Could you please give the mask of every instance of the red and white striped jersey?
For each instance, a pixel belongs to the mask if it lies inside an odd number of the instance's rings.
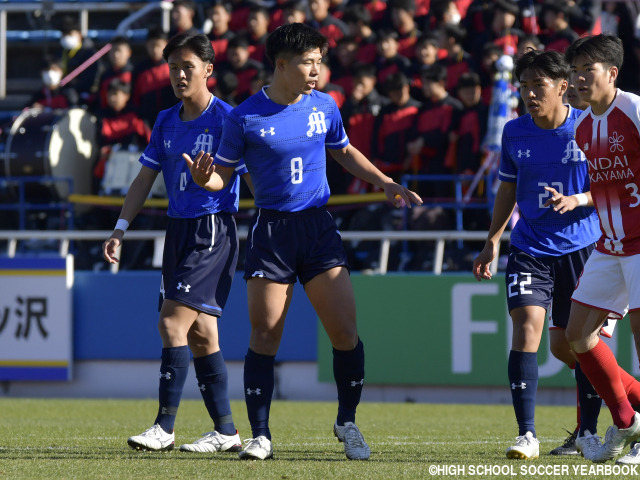
[[[575,140],[587,158],[591,192],[598,215],[602,234],[595,248],[602,253],[613,255],[634,255],[640,252],[640,97],[618,89],[615,100],[604,114],[597,116],[592,113],[591,108],[586,109],[575,123]]]

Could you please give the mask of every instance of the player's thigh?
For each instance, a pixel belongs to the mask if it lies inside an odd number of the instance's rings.
[[[625,258],[603,254],[598,251],[594,251],[587,261],[572,297],[573,303],[578,303],[590,308],[610,312],[616,318],[622,318],[630,301],[625,274],[621,263]],[[567,327],[567,334],[571,339],[576,329]],[[580,317],[586,313],[580,309]],[[574,304],[572,306],[571,318],[573,316]]]
[[[545,325],[546,309],[537,305],[529,305],[516,308],[510,311],[513,325],[512,342],[512,349],[517,351],[530,352],[537,352]]]
[[[293,284],[279,283],[263,278],[249,278],[247,282],[248,305],[250,321],[252,330],[250,343],[250,347],[258,353],[267,354],[275,354],[281,338],[286,316],[291,300],[293,292]]]
[[[570,346],[566,339],[566,333],[564,328],[549,328],[549,340],[551,353],[558,359],[572,368],[575,363],[575,358],[571,352]]]
[[[339,350],[349,350],[354,348],[357,343],[356,311],[354,294],[349,274],[346,267],[336,267],[315,276],[305,284],[305,290],[312,305],[319,317],[326,331],[333,346]]]
[[[198,312],[191,307],[182,304],[173,300],[165,299],[162,304],[158,326],[161,338],[163,343],[163,347],[167,348],[187,345],[188,341],[187,339],[189,331],[198,316]]]
[[[219,344],[217,317],[212,315],[207,314],[200,312],[188,333],[188,344],[195,358],[196,357],[202,357],[216,352],[220,349]]]

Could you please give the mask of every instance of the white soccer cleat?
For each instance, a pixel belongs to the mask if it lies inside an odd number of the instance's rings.
[[[264,460],[273,458],[272,442],[265,436],[258,436],[258,437],[244,440],[245,446],[239,453],[239,458],[247,460]]]
[[[640,464],[640,441],[634,444],[629,453],[620,458],[616,462],[616,464],[636,465]]]
[[[599,455],[599,451],[603,448],[603,444],[601,442],[601,438],[596,434],[591,434],[590,430],[585,430],[584,435],[576,437],[576,445],[578,452],[582,454],[584,458],[588,460],[592,460]]]
[[[347,458],[351,460],[365,460],[369,459],[371,453],[370,448],[364,439],[363,436],[356,425],[351,422],[347,422],[342,426],[338,426],[336,422],[334,425],[334,434],[340,442],[344,442],[344,448]]]
[[[173,449],[175,444],[174,439],[174,433],[166,433],[157,423],[142,433],[142,434],[130,437],[127,441],[130,447],[137,450],[152,451],[169,451]]]
[[[567,431],[570,435],[566,438],[563,444],[555,448],[548,453],[551,455],[577,455],[580,453],[576,447],[576,439],[578,432],[577,430],[572,433]]]
[[[216,431],[208,432],[191,444],[186,444],[180,445],[179,450],[187,452],[199,452],[204,453],[225,452],[229,451],[234,452],[240,451],[242,447],[239,435],[238,436],[237,430],[235,435],[224,435]]]
[[[604,444],[591,461],[600,463],[615,458],[622,453],[623,449],[634,440],[640,439],[640,414],[636,412],[633,418],[633,422],[631,426],[625,429],[619,429],[614,425],[608,428],[604,440]]]
[[[539,442],[537,438],[535,438],[531,432],[526,432],[526,434],[521,436],[516,437],[516,444],[510,447],[506,451],[507,458],[530,460],[539,457]]]

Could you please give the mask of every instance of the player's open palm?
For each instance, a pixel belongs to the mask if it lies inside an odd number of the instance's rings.
[[[483,249],[474,260],[472,270],[474,275],[479,282],[483,279],[488,280],[492,278],[492,274],[490,270],[490,266],[496,255],[496,251],[494,247],[490,244],[485,244],[485,247]]]
[[[203,188],[211,178],[215,170],[215,166],[213,163],[213,158],[210,154],[203,151],[199,151],[195,158],[192,160],[188,154],[184,153],[182,155],[188,166],[195,183]]]

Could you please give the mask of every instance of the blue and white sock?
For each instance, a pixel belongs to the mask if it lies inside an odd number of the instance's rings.
[[[189,346],[162,348],[159,388],[159,408],[155,423],[160,425],[165,432],[170,433],[174,431],[174,424],[188,372],[190,357],[190,353]]]
[[[523,352],[511,350],[508,363],[508,374],[514,409],[519,428],[519,436],[525,435],[529,431],[536,437],[535,426],[535,408],[538,379],[537,353],[533,352]]]
[[[199,388],[207,410],[214,423],[215,430],[224,435],[236,435],[236,430],[232,415],[228,393],[228,377],[226,365],[221,350],[206,356],[194,358],[194,366]]]
[[[274,367],[275,361],[275,356],[258,354],[249,348],[245,357],[244,372],[244,391],[248,417],[251,425],[253,438],[261,436],[271,439],[269,427],[269,418],[270,406],[274,389],[275,381]]]
[[[365,360],[363,344],[359,338],[358,343],[354,349],[349,351],[344,351],[333,349],[333,369],[338,395],[338,413],[336,423],[341,426],[346,422],[355,422],[356,409],[360,401],[362,391],[364,382],[365,370]]]

